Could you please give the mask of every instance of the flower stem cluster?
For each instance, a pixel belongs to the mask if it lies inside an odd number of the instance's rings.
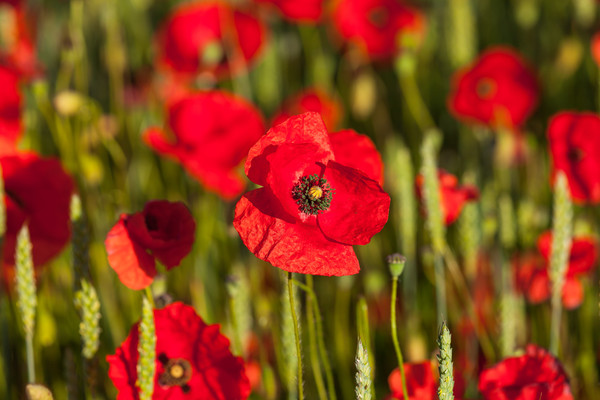
[[[311,215],[316,215],[329,209],[334,191],[330,186],[325,178],[321,178],[316,174],[307,176],[303,176],[294,187],[292,190],[292,196],[298,205],[301,212]]]

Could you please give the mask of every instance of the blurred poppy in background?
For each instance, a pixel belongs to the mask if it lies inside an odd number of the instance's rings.
[[[265,129],[261,114],[254,106],[242,98],[223,91],[211,91],[190,93],[168,105],[168,129],[150,128],[144,134],[144,141],[158,153],[177,160],[188,172],[208,189],[217,193],[225,199],[232,199],[244,191],[245,180],[236,169],[246,156],[250,148],[264,133]]]
[[[445,224],[449,225],[457,220],[464,206],[467,202],[479,199],[479,193],[476,187],[469,185],[458,186],[458,179],[453,175],[441,169],[438,169],[438,175],[442,206],[442,210],[444,217]],[[416,178],[416,187],[418,198],[423,199],[422,189],[423,191],[424,178],[420,173]]]
[[[436,378],[434,374],[434,367],[430,360],[418,363],[404,363],[403,366],[406,378],[407,393],[410,399],[421,400],[435,400],[437,397],[437,387]],[[387,400],[405,400],[402,387],[402,379],[400,371],[397,367],[388,377],[388,382],[391,393]]]
[[[16,151],[17,145],[22,133],[21,111],[22,103],[22,98],[19,85],[20,81],[19,75],[13,70],[0,65],[0,86],[2,89],[2,94],[0,97],[0,156],[12,153]]]
[[[143,289],[152,283],[154,277],[157,273],[156,266],[156,260],[163,264],[168,270],[178,266],[183,258],[190,252],[195,238],[195,222],[188,208],[181,202],[170,202],[161,200],[147,202],[143,211],[128,215],[123,213],[117,222],[107,235],[105,243],[109,264],[118,275],[121,282],[126,286],[135,290]]]
[[[592,113],[562,112],[553,116],[550,120],[547,133],[549,142],[549,147],[552,158],[552,176],[555,176],[557,171],[563,171],[567,178],[572,198],[575,202],[596,204],[600,203],[600,117]]]
[[[174,10],[161,29],[157,37],[159,65],[178,75],[191,78],[198,74],[206,72],[219,77],[232,75],[245,70],[248,65],[258,56],[266,37],[266,29],[262,22],[250,13],[234,8],[226,2],[218,1],[195,2],[183,3]]]
[[[272,125],[274,126],[283,122],[292,116],[308,112],[316,112],[320,114],[327,128],[332,130],[337,128],[342,116],[343,111],[342,106],[338,99],[329,94],[325,91],[316,87],[310,87],[286,100],[273,119]]]
[[[532,113],[538,102],[539,90],[535,74],[516,51],[507,47],[494,47],[485,51],[470,65],[456,72],[452,79],[452,88],[448,100],[449,109],[456,118],[467,123],[477,123],[489,126],[493,128],[502,128],[517,131]]]
[[[160,309],[154,309],[154,320],[156,336],[156,351],[154,389],[152,398],[156,400],[200,399],[215,400],[245,400],[250,394],[250,384],[245,372],[244,363],[241,357],[234,356],[230,350],[230,341],[220,333],[220,325],[207,325],[196,313],[193,307],[177,302]],[[139,337],[139,323],[136,323],[123,343],[116,350],[115,354],[106,357],[109,367],[109,376],[118,391],[117,400],[139,400],[139,388],[137,384],[137,369]]]
[[[0,0],[0,21],[2,22],[0,32],[0,62],[12,68],[25,78],[30,78],[38,74],[41,70],[36,57],[36,51],[30,27],[35,26],[33,22],[27,20],[27,18],[24,5],[22,1],[14,1]]]
[[[409,34],[419,38],[424,35],[425,27],[425,18],[420,12],[401,1],[395,0],[335,0],[333,6],[332,16],[334,28],[343,41],[355,46],[370,59],[376,61],[388,60],[398,55],[402,35]]]
[[[479,389],[485,400],[572,400],[568,377],[559,361],[546,350],[531,344],[526,347],[525,354],[520,356],[507,358],[493,366],[484,370],[479,377]]]
[[[377,183],[362,171],[337,163],[328,132],[320,116],[316,113],[307,113],[291,118],[269,130],[250,150],[246,164],[246,173],[251,180],[262,187],[245,194],[236,206],[234,226],[246,246],[259,258],[289,272],[322,275],[348,275],[358,273],[359,265],[352,246],[365,244],[383,228],[388,218],[390,198]]]
[[[49,158],[42,158],[36,154],[27,152],[0,156],[0,165],[4,182],[6,213],[6,232],[4,238],[2,251],[3,255],[3,267],[5,279],[11,282],[15,254],[16,238],[23,224],[27,224],[32,245],[33,262],[35,266],[43,265],[59,254],[68,242],[70,237],[70,203],[74,185],[72,179],[65,171],[57,159]]]
[[[281,15],[286,19],[292,22],[301,23],[316,23],[320,21],[323,13],[323,6],[324,0],[256,0],[254,1],[260,4],[267,4],[271,5],[278,10]]]

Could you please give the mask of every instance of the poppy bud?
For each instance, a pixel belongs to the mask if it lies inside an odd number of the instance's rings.
[[[396,278],[400,276],[403,272],[406,261],[406,257],[405,257],[399,253],[390,254],[386,259],[389,266],[390,272],[392,276]]]

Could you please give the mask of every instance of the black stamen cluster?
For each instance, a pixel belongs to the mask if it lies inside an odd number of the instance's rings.
[[[298,205],[301,212],[311,215],[316,215],[329,209],[334,191],[330,186],[325,178],[321,178],[316,174],[303,176],[294,187],[292,190],[292,196]],[[313,199],[309,196],[309,192],[312,186],[318,186],[324,191],[321,197],[317,199]]]

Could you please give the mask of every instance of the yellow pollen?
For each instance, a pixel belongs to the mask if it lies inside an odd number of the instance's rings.
[[[184,374],[184,369],[181,365],[175,364],[169,369],[169,373],[173,378],[177,379],[181,378]]]
[[[320,199],[323,195],[323,189],[319,186],[313,186],[309,189],[308,194],[308,195],[311,200],[315,200]]]

